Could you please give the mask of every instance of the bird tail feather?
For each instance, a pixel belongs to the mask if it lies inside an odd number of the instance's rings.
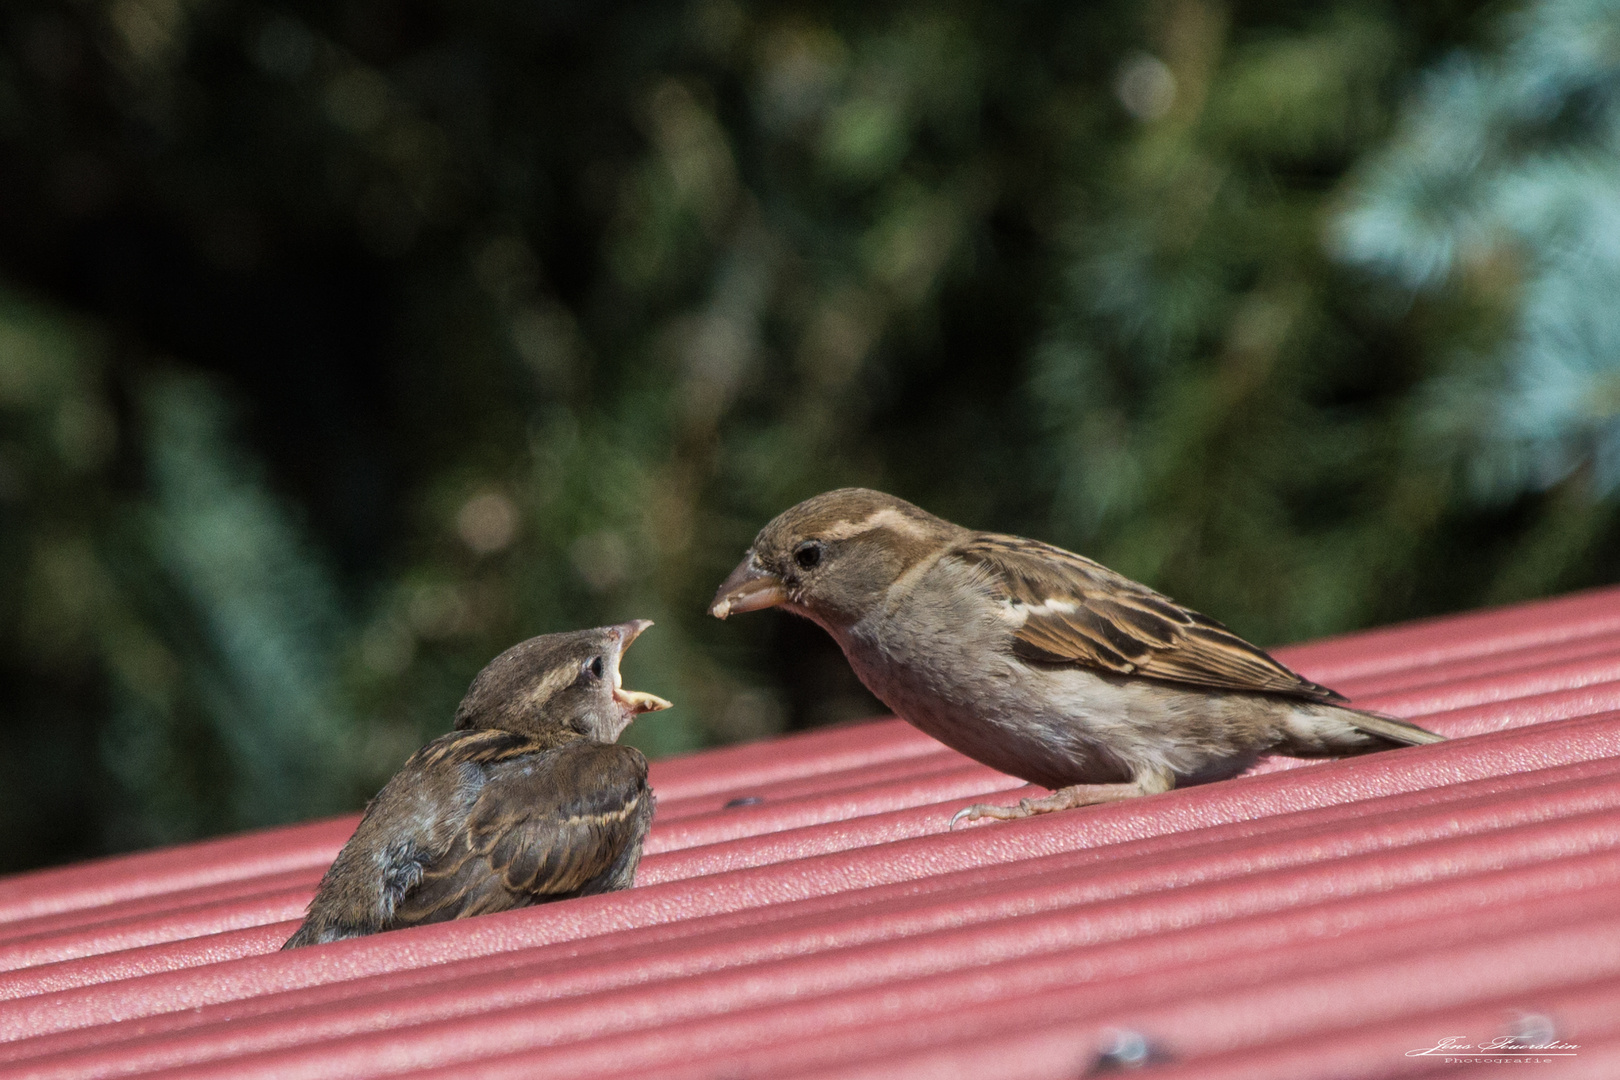
[[[1446,737],[1423,728],[1406,720],[1354,709],[1354,726],[1364,732],[1403,745],[1424,745],[1447,741]]]

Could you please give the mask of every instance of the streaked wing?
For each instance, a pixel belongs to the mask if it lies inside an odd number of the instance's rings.
[[[1304,679],[1214,621],[1090,560],[1054,546],[1012,536],[978,533],[951,552],[984,574],[994,595],[1006,605],[1008,618],[1017,623],[1014,651],[1027,659],[1051,663],[1070,663],[1119,674],[1133,674],[1215,689],[1277,693],[1324,702],[1345,700],[1338,693]]]
[[[455,916],[455,912],[428,917],[419,908],[414,917],[400,918],[399,908],[411,898],[418,898],[425,869],[443,863],[463,840],[463,824],[469,807],[468,778],[481,778],[486,769],[545,750],[529,737],[501,730],[455,731],[435,739],[416,752],[370,803],[362,820],[322,880],[302,926],[285,947],[291,948],[372,933],[393,927]]]
[[[558,899],[617,885],[603,880],[640,843],[650,817],[652,794],[646,785],[646,759],[633,748],[595,743],[581,739],[542,753],[496,762],[468,816],[464,832],[443,858],[425,870],[418,884],[396,910],[395,925],[411,925],[502,910],[548,899]]]

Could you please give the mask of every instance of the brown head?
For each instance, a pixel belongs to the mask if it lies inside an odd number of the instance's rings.
[[[883,600],[890,586],[912,565],[931,554],[964,530],[896,497],[867,489],[845,488],[815,496],[781,513],[761,530],[743,561],[719,588],[709,612],[722,620],[731,614],[780,605],[829,626],[853,623]]]
[[[455,729],[501,729],[527,735],[560,728],[575,731],[599,742],[613,743],[639,713],[669,708],[671,703],[657,696],[623,688],[620,667],[624,650],[652,623],[647,620],[635,620],[614,626],[539,636],[512,646],[493,660],[476,676],[455,713]]]

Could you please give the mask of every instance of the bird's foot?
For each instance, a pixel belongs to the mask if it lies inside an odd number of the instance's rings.
[[[970,822],[985,818],[1001,820],[1015,820],[1077,807],[1117,801],[1149,794],[1141,784],[1131,783],[1076,785],[1060,789],[1047,796],[1021,799],[1016,806],[1004,806],[989,804],[975,804],[959,811],[951,818],[950,829],[962,821]]]

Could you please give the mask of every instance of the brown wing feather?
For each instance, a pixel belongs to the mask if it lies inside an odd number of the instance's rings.
[[[578,740],[540,754],[504,756],[495,764],[450,851],[422,874],[421,880],[396,909],[394,925],[411,925],[488,912],[628,885],[628,880],[606,880],[627,860],[632,873],[651,814],[652,795],[646,784],[646,758],[632,748]]]
[[[952,554],[982,570],[997,598],[1028,615],[1015,633],[1015,651],[1029,659],[1052,663],[1070,663],[1121,674],[1133,674],[1216,689],[1277,693],[1323,702],[1344,700],[1340,694],[1302,678],[1217,623],[1089,559],[1040,542],[995,534],[979,534],[957,546]]]

